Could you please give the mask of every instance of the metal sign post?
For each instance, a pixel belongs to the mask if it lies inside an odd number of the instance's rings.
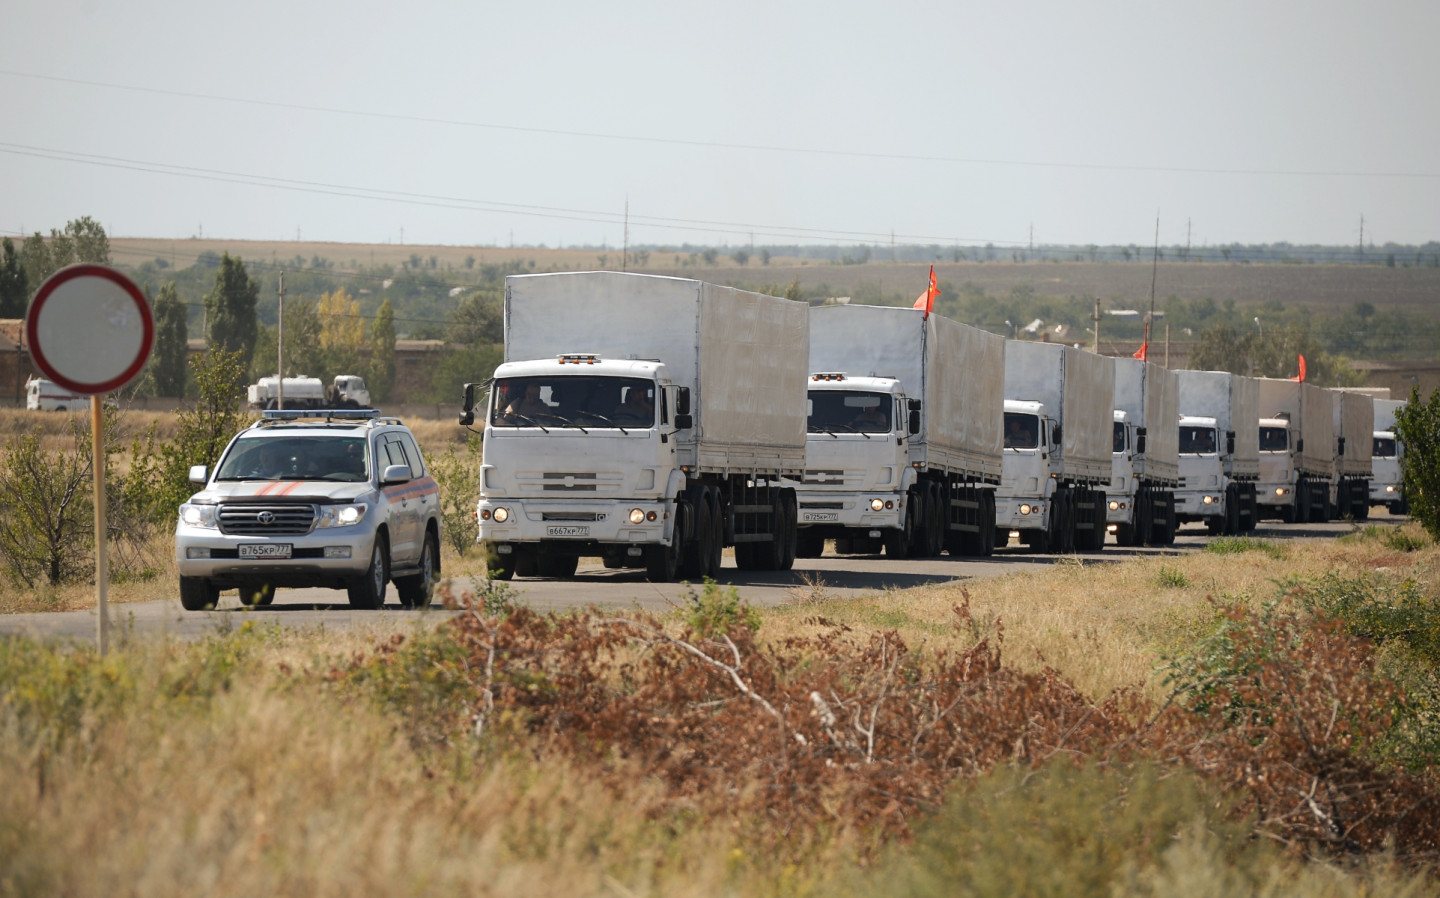
[[[30,305],[26,319],[26,334],[36,366],[51,380],[63,387],[91,398],[96,557],[97,639],[99,653],[107,651],[108,632],[107,587],[108,583],[103,396],[128,384],[140,373],[151,352],[154,339],[153,319],[147,298],[125,275],[105,266],[86,264],[64,268],[45,281]]]

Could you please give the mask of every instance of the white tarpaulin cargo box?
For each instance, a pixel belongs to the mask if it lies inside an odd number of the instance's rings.
[[[1061,452],[1062,478],[1093,483],[1108,483],[1111,475],[1115,369],[1111,359],[1066,345],[1041,342],[1010,341],[1006,348],[1004,399],[1042,402],[1062,427]]]

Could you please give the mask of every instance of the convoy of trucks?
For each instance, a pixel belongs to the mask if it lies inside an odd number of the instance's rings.
[[[571,577],[581,556],[600,557],[608,568],[642,568],[651,581],[715,577],[727,546],[742,570],[786,570],[798,557],[818,557],[831,539],[837,552],[890,556],[987,555],[1014,535],[1036,552],[1100,551],[1111,532],[1119,545],[1168,545],[1183,522],[1202,522],[1212,534],[1252,531],[1262,510],[1288,521],[1328,520],[1332,511],[1363,520],[1372,501],[1402,511],[1393,403],[1295,381],[1250,378],[1221,371],[1172,371],[1145,361],[1102,357],[1070,345],[1010,340],[916,309],[839,304],[820,307],[688,279],[613,272],[565,272],[507,277],[504,304],[504,361],[488,381],[466,384],[461,424],[484,418],[477,523],[494,577]]]
[[[1369,501],[1371,505],[1384,505],[1391,514],[1409,514],[1409,504],[1403,494],[1401,468],[1404,457],[1404,446],[1395,433],[1395,415],[1405,404],[1405,400],[1375,399],[1373,408],[1374,420],[1374,430],[1372,434],[1372,474],[1370,482]]]
[[[278,409],[283,401],[284,409],[295,410],[336,409],[367,409],[371,407],[371,397],[363,378],[357,375],[337,375],[328,386],[318,378],[303,375],[283,378],[283,384],[277,376],[272,375],[260,378],[247,388],[247,401],[251,409]]]
[[[807,304],[686,279],[612,272],[562,273],[509,276],[504,299],[504,363],[494,372],[486,404],[477,534],[497,576],[571,576],[580,556],[601,556],[608,568],[643,567],[652,581],[715,576],[724,546],[735,546],[735,563],[744,570],[782,570],[791,567],[797,550],[797,507],[794,487],[783,480],[801,481],[805,467],[809,328]],[[467,384],[461,423],[473,423],[478,384]]]
[[[1177,525],[1174,490],[1178,484],[1178,374],[1144,360],[1116,357],[1113,361],[1115,373],[1111,479],[1107,491],[1107,524],[1120,546],[1173,545]]]
[[[795,485],[799,510],[798,555],[818,558],[827,539],[834,539],[837,552],[874,553],[882,546],[889,557],[933,556],[948,548],[952,554],[990,555],[995,545],[995,487],[1001,476],[1001,410],[1005,345],[1002,337],[915,309],[842,304],[810,311],[808,430],[803,480]]]
[[[996,494],[997,546],[1015,530],[1023,543],[1036,552],[1101,551],[1106,533],[1106,487],[1112,475],[1111,451],[1115,370],[1110,359],[1069,346],[1044,342],[1011,342],[1005,346],[1004,409],[1004,449],[1001,482]]]

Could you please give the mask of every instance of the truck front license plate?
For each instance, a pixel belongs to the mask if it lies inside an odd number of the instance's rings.
[[[547,529],[547,536],[552,537],[588,537],[589,533],[589,526],[549,526]]]
[[[838,512],[828,511],[808,511],[802,513],[801,520],[807,522],[817,522],[838,521]]]
[[[292,555],[292,544],[243,544],[238,547],[238,557],[242,559],[290,559]]]

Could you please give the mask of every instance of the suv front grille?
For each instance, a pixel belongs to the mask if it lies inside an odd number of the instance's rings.
[[[312,504],[296,504],[279,505],[222,505],[219,509],[220,530],[226,534],[263,536],[302,535],[309,533],[314,523],[315,508]]]

